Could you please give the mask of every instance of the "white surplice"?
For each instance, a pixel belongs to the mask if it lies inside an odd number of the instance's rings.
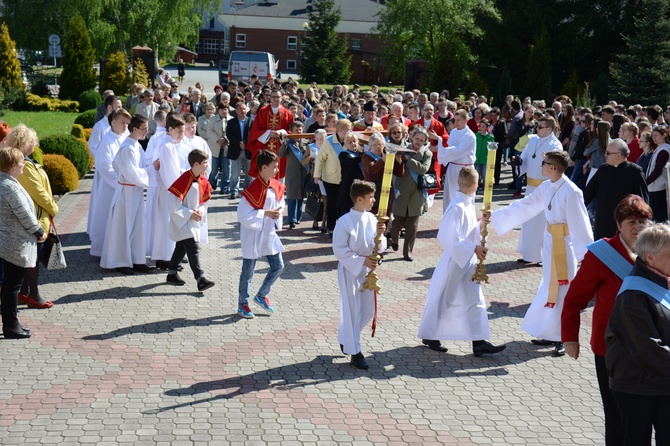
[[[544,138],[540,138],[535,135],[531,135],[527,144],[521,154],[522,164],[520,167],[520,175],[526,174],[528,178],[539,180],[546,180],[549,178],[542,175],[542,168],[543,154],[552,151],[558,151],[562,150],[562,146],[560,142],[552,132],[550,135]],[[539,213],[537,216],[525,222],[522,226],[519,239],[518,250],[524,260],[529,262],[538,263],[542,261],[541,252],[542,245],[538,242],[546,231],[546,227],[547,223],[543,213]],[[537,186],[532,186],[529,179],[525,194],[529,195],[533,193]]]
[[[375,245],[374,240],[377,233],[377,218],[370,212],[361,212],[351,209],[348,213],[338,219],[333,234],[333,252],[338,261],[338,282],[340,294],[340,321],[338,333],[338,341],[343,346],[344,354],[353,355],[361,352],[360,335],[362,330],[372,318],[374,314],[374,296],[373,291],[368,290],[361,292],[361,287],[369,270],[364,264],[366,258],[372,254]],[[386,248],[386,239],[383,235],[379,252],[383,252]]]
[[[185,171],[180,168],[178,145],[170,135],[165,134],[154,154],[154,158],[160,160],[160,168],[156,177],[156,196],[154,200],[153,213],[151,217],[151,221],[153,232],[150,242],[151,248],[150,257],[155,261],[170,261],[176,243],[170,239],[169,232],[171,205],[171,199],[174,195],[167,190],[179,177]]]
[[[240,239],[243,259],[256,259],[270,255],[274,255],[285,250],[276,232],[282,228],[283,218],[281,214],[277,220],[264,216],[264,209],[270,209],[285,208],[285,202],[284,197],[279,201],[273,189],[269,188],[267,192],[263,209],[255,209],[243,195],[237,209],[237,217],[240,224]]]
[[[476,141],[475,135],[467,126],[463,129],[454,128],[450,133],[448,142],[449,146],[445,148],[442,144],[438,144],[437,152],[438,162],[442,165],[448,165],[445,175],[444,183],[443,202],[443,212],[448,206],[456,195],[458,188],[458,176],[461,169],[466,166],[472,167],[475,161]]]
[[[429,340],[461,340],[472,341],[489,339],[490,335],[486,304],[480,285],[472,281],[471,277],[478,262],[474,250],[481,242],[481,233],[472,198],[459,191],[446,210],[442,218],[437,237],[444,250],[433,273],[430,283],[425,307],[418,334],[419,338]]]
[[[153,162],[157,159],[157,152],[156,148],[161,144],[163,138],[166,134],[165,126],[157,126],[155,134],[150,138],[144,156],[144,164],[147,168],[147,172],[149,177],[149,186],[146,193],[146,208],[145,241],[146,253],[149,257],[152,251],[153,243],[153,216],[155,213],[157,186],[157,179],[158,173],[153,166]]]
[[[117,174],[120,186],[115,192],[110,211],[110,216],[102,251],[100,266],[109,269],[123,267],[132,268],[134,264],[146,264],[145,231],[144,188],[148,187],[149,179],[146,167],[143,167],[143,150],[138,142],[131,138],[127,138],[121,146],[112,163],[114,170]]]
[[[96,150],[102,139],[111,128],[107,117],[106,117],[95,123],[88,141],[89,149],[94,158],[96,158]],[[95,196],[96,192],[95,187],[95,180],[91,186],[88,217],[87,218],[87,234],[90,234],[90,230],[92,223],[92,219],[95,202]]]
[[[175,195],[171,193],[170,202],[171,209],[170,218],[169,235],[171,240],[175,242],[187,239],[192,238],[198,243],[202,243],[201,234],[207,232],[207,202],[200,204],[199,187],[198,182],[194,182],[184,198],[183,202]],[[196,221],[191,218],[195,210],[199,210],[204,218],[200,221]]]
[[[95,170],[92,191],[89,208],[90,219],[89,234],[91,242],[90,255],[95,256],[101,256],[113,198],[116,190],[120,187],[117,175],[113,167],[113,161],[121,145],[126,138],[126,134],[119,135],[109,130],[98,146],[95,159]]]
[[[544,212],[547,222],[551,224],[567,223],[569,234],[565,238],[568,278],[571,282],[576,274],[578,262],[582,260],[587,250],[586,246],[593,242],[593,235],[581,190],[564,175],[557,182],[545,181],[530,195],[492,213],[491,221],[497,233],[502,235],[538,214]],[[565,296],[569,285],[559,286],[556,303],[553,308],[544,307],[548,299],[552,260],[552,236],[545,227],[542,249],[542,279],[535,297],[524,318],[522,326],[528,333],[538,338],[553,341],[561,341],[561,313]]]

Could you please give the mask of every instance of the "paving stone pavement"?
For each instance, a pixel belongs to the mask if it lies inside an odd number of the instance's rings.
[[[103,270],[90,256],[86,225],[91,175],[81,181],[79,190],[62,197],[56,221],[65,247],[68,269],[57,272],[42,271],[41,293],[57,303],[51,310],[20,309],[20,321],[35,333],[30,340],[0,340],[0,445],[60,444],[103,445],[225,445],[592,445],[605,443],[602,412],[589,343],[591,309],[583,312],[582,356],[578,361],[550,356],[551,349],[533,346],[519,325],[540,281],[541,269],[517,264],[518,230],[503,237],[491,233],[487,263],[491,283],[485,285],[493,343],[507,343],[507,350],[494,357],[474,358],[469,342],[448,342],[449,352],[441,355],[422,346],[416,336],[430,278],[441,252],[436,236],[443,206],[439,199],[420,223],[413,263],[404,262],[398,253],[389,253],[378,271],[382,287],[377,335],[371,339],[368,326],[361,342],[371,365],[369,371],[354,370],[340,352],[336,337],[339,312],[336,266],[328,237],[311,230],[311,220],[281,233],[286,267],[270,298],[277,312],[247,320],[235,316],[241,257],[235,201],[216,194],[210,206],[210,243],[201,250],[204,269],[217,286],[199,294],[189,269],[184,270],[185,288],[165,286],[163,273],[127,276]],[[512,200],[510,192],[502,185],[494,190],[494,209]],[[258,287],[268,267],[259,263],[253,287]]]

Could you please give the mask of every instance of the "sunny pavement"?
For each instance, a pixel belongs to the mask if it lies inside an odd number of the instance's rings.
[[[178,445],[182,444],[243,445],[431,445],[592,445],[604,443],[601,404],[588,342],[591,310],[584,312],[581,360],[550,357],[551,349],[530,345],[530,336],[521,330],[521,321],[540,281],[541,269],[517,264],[518,230],[503,237],[491,233],[487,263],[491,282],[482,286],[489,308],[492,343],[507,343],[507,349],[497,356],[474,358],[469,342],[447,342],[449,353],[438,353],[425,348],[416,337],[429,280],[442,250],[435,238],[443,206],[440,199],[421,220],[413,263],[403,261],[400,252],[389,254],[378,271],[383,289],[379,299],[379,321],[376,338],[371,338],[369,327],[363,332],[363,348],[371,366],[368,371],[355,370],[341,353],[336,338],[339,316],[336,262],[327,236],[311,230],[311,220],[281,233],[286,267],[269,298],[278,312],[268,317],[260,310],[252,321],[235,316],[241,257],[235,200],[215,194],[210,207],[210,242],[201,252],[204,269],[217,286],[199,294],[187,264],[182,274],[188,285],[178,288],[165,285],[165,273],[125,276],[102,270],[90,255],[86,226],[91,175],[81,181],[79,190],[62,197],[56,222],[66,249],[67,270],[42,273],[41,293],[57,303],[51,310],[20,309],[20,321],[34,331],[31,340],[0,341],[0,445],[56,444],[61,445]],[[512,195],[502,184],[494,190],[494,209],[509,202]],[[255,291],[268,267],[260,261],[254,281]]]

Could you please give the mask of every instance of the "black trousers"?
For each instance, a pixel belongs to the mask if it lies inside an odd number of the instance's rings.
[[[625,432],[623,445],[628,446],[651,445],[652,425],[656,432],[655,439],[657,445],[670,445],[670,402],[670,396],[656,396],[638,395],[612,391],[621,415]]]
[[[168,273],[173,274],[177,272],[179,266],[185,255],[188,257],[188,262],[196,280],[197,280],[204,275],[204,271],[201,269],[199,261],[199,250],[198,245],[193,238],[181,240],[176,242],[175,248],[168,266]]]
[[[25,277],[25,268],[15,265],[4,259],[4,276],[2,286],[2,290],[0,294],[0,309],[2,313],[2,327],[3,333],[18,333],[21,331],[17,316],[18,296]]]
[[[499,147],[496,151],[496,157],[494,175],[494,182],[495,184],[499,184],[500,180],[502,163],[502,160],[505,149],[499,146]]]
[[[329,231],[333,231],[335,227],[336,222],[339,217],[339,209],[337,206],[340,190],[339,184],[328,183],[324,181],[323,183],[326,191],[327,197],[327,206],[326,210],[327,214],[327,228]]]
[[[668,216],[666,196],[666,190],[661,190],[663,191],[649,192],[649,204],[652,209],[654,221],[659,222],[664,222],[668,220]]]
[[[605,434],[606,446],[624,446],[624,431],[620,413],[612,392],[609,387],[609,380],[606,367],[605,357],[594,354],[597,379],[602,400],[605,417]]]

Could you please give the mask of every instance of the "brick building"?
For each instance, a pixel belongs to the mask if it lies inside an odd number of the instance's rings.
[[[252,0],[247,0],[233,3],[228,7],[224,5],[222,12],[206,21],[210,27],[200,30],[200,40],[197,50],[199,62],[226,60],[231,51],[240,50],[266,51],[273,54],[278,62],[278,71],[285,73],[297,73],[300,69],[300,45],[301,37],[308,33],[308,13],[312,5],[312,0],[269,0],[261,2]],[[347,37],[348,53],[352,55],[352,82],[363,83],[382,83],[387,81],[379,67],[379,54],[383,46],[381,39],[371,32],[377,22],[378,9],[386,7],[377,0],[336,0],[336,6],[342,10],[342,19],[337,29],[342,38]]]

